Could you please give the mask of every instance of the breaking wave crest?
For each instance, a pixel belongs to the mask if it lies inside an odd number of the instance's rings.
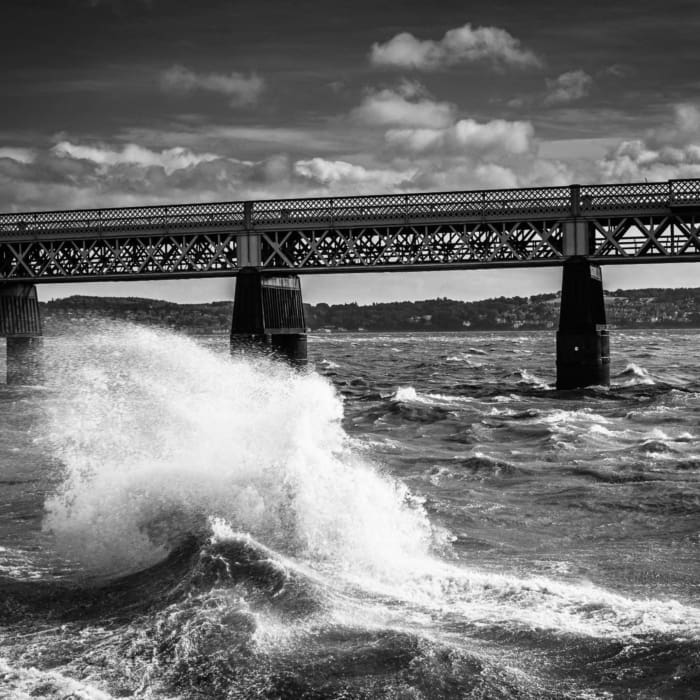
[[[379,472],[352,452],[341,426],[342,404],[331,385],[316,374],[303,374],[265,360],[234,360],[208,351],[191,340],[164,332],[124,326],[65,340],[54,356],[51,371],[55,393],[48,410],[48,443],[63,465],[63,484],[46,502],[45,529],[52,533],[60,550],[90,572],[101,576],[138,569],[162,559],[183,536],[207,530],[209,518],[222,518],[232,527],[283,553],[370,567],[387,567],[425,551],[431,538],[427,518],[404,487]]]
[[[616,376],[622,380],[622,386],[645,385],[653,385],[657,383],[655,381],[650,375],[648,371],[643,367],[634,363],[628,363],[625,369]]]

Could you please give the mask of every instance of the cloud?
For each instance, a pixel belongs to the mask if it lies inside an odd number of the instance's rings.
[[[700,178],[700,107],[690,104],[678,104],[673,107],[673,116],[669,123],[661,125],[648,131],[642,138],[622,141],[609,151],[599,163],[600,172],[606,180],[621,181],[664,180],[678,178]]]
[[[588,95],[593,84],[593,78],[583,70],[576,70],[568,72],[562,74],[555,79],[547,79],[547,92],[544,99],[545,104],[553,105],[556,104],[564,104],[578,100]]]
[[[541,157],[533,123],[525,120],[494,119],[481,121],[472,117],[459,115],[456,106],[432,99],[420,84],[403,82],[397,88],[368,93],[358,107],[350,112],[352,118],[383,129],[383,147],[379,147],[369,156],[374,174],[381,172],[383,179],[374,178],[375,182],[385,183],[400,191],[409,191],[564,184],[575,179],[566,164],[554,159]]]
[[[57,157],[91,161],[99,166],[132,165],[144,167],[161,167],[168,174],[206,162],[217,160],[219,156],[209,153],[203,153],[197,154],[186,148],[178,147],[163,150],[159,152],[134,144],[127,144],[120,150],[115,150],[108,147],[74,144],[68,141],[61,141],[53,147],[52,151]]]
[[[671,122],[660,126],[647,132],[646,139],[652,147],[659,148],[666,146],[682,147],[700,141],[700,109],[697,105],[686,103],[680,103],[673,106],[673,118]]]
[[[66,140],[51,148],[38,151],[34,161],[26,162],[0,157],[0,211],[23,211],[43,209],[95,208],[146,204],[244,200],[294,196],[383,192],[403,187],[404,180],[411,177],[415,169],[397,168],[392,164],[373,167],[338,159],[326,159],[318,156],[293,160],[284,153],[274,153],[259,160],[241,160],[209,153],[196,153],[180,146],[158,152],[138,144],[116,145],[74,143]]]
[[[434,101],[429,97],[424,89],[417,83],[404,82],[396,88],[369,92],[358,107],[352,111],[351,116],[356,120],[369,125],[384,127],[444,127],[453,121],[455,109],[450,103]]]
[[[611,78],[620,79],[628,77],[634,73],[634,68],[627,64],[619,63],[615,63],[601,70],[598,75]]]
[[[228,75],[216,73],[196,73],[180,65],[175,65],[161,73],[160,80],[161,89],[166,92],[174,94],[187,94],[196,91],[210,92],[223,95],[228,98],[231,106],[238,107],[251,105],[257,102],[265,86],[264,80],[255,74],[246,77],[243,73],[233,72]]]
[[[448,30],[441,40],[422,40],[407,32],[400,33],[385,43],[373,43],[370,55],[371,62],[375,66],[429,71],[458,64],[487,61],[496,67],[506,66],[519,68],[536,67],[541,66],[541,60],[531,51],[521,47],[520,41],[503,29],[495,27],[473,27],[468,23],[461,27]]]
[[[484,154],[488,153],[511,154],[523,154],[533,149],[534,128],[531,123],[524,121],[509,121],[497,119],[481,124],[473,119],[461,119],[441,129],[391,129],[386,132],[386,141],[391,146],[415,153],[428,152]]]
[[[211,201],[379,193],[563,184],[577,180],[569,166],[554,157],[541,157],[534,125],[527,120],[481,119],[459,112],[455,105],[433,98],[420,83],[404,81],[392,87],[367,92],[353,110],[314,131],[276,130],[261,125],[233,127],[197,122],[186,128],[181,124],[172,132],[133,128],[110,141],[85,140],[65,133],[57,144],[27,152],[8,141],[0,156],[0,210],[122,206],[155,203]],[[685,113],[678,129],[692,129],[693,114]],[[250,149],[251,138],[258,144]]]
[[[359,193],[374,192],[380,193],[398,187],[403,181],[410,180],[416,172],[412,170],[402,172],[390,168],[380,169],[373,169],[340,160],[332,161],[317,157],[310,159],[297,161],[294,165],[294,173],[306,179],[311,183],[325,187],[341,185],[344,189],[350,187],[354,191]]]
[[[567,184],[574,180],[571,170],[561,161],[541,157],[533,125],[526,121],[495,120],[480,122],[466,117],[443,129],[388,130],[384,136],[389,153],[394,153],[394,162],[398,164],[409,163],[416,170],[409,182],[403,185],[416,190],[458,190],[474,188],[501,188]]]
[[[517,158],[500,158],[490,159],[472,155],[435,157],[413,162],[417,166],[415,174],[405,188],[417,191],[464,190],[488,188],[510,188],[535,186],[566,185],[577,179],[564,162],[543,159],[533,153]]]
[[[533,124],[525,120],[494,119],[481,121],[469,116],[460,116],[455,105],[433,99],[419,83],[403,81],[398,87],[367,93],[359,106],[349,112],[352,119],[383,130],[383,145],[364,155],[363,167],[369,162],[374,176],[361,179],[387,185],[397,191],[409,191],[564,184],[574,180],[571,170],[557,159],[541,158]],[[327,182],[334,178],[328,176],[319,180]]]
[[[82,208],[137,205],[141,204],[238,199],[257,190],[260,182],[274,181],[277,176],[273,174],[272,179],[264,173],[266,163],[262,161],[256,163],[228,158],[211,153],[198,153],[179,146],[158,152],[138,144],[83,144],[65,140],[50,148],[37,150],[34,161],[24,163],[11,159],[0,159],[0,210],[19,210]]]
[[[453,129],[454,137],[462,139],[463,149],[453,151],[443,146],[407,154],[388,147],[375,153],[356,153],[345,157],[327,158],[316,155],[294,159],[283,153],[275,153],[256,161],[199,153],[183,148],[156,151],[138,144],[87,145],[66,140],[52,148],[37,151],[35,161],[25,163],[9,158],[0,158],[0,212],[44,209],[93,208],[130,205],[308,196],[342,195],[488,187],[507,187],[534,184],[559,184],[572,181],[564,166],[539,158],[525,128],[523,134],[530,150],[525,151],[517,138],[505,146],[496,144],[506,125],[474,122],[469,128]]]
[[[36,152],[32,149],[17,147],[0,147],[0,159],[4,158],[25,164],[32,163],[36,157]]]

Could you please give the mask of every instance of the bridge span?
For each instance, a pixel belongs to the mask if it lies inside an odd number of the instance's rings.
[[[608,264],[700,261],[700,179],[647,183],[561,186],[555,187],[209,203],[0,214],[0,336],[8,337],[8,378],[21,377],[23,363],[41,331],[35,283],[237,276],[231,344],[264,344],[292,357],[306,358],[306,332],[299,274],[528,267],[559,265],[563,267],[562,307],[557,346],[557,386],[563,388],[608,382],[608,345],[600,265]]]
[[[557,187],[194,204],[0,214],[0,280],[44,282],[165,278],[236,275],[243,268],[254,266],[262,272],[331,273],[459,269],[519,266],[559,265],[576,249],[598,264],[666,262],[700,260],[700,179],[649,183]]]

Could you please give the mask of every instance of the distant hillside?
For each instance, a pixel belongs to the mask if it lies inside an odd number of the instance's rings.
[[[128,297],[106,297],[73,296],[40,303],[45,335],[59,335],[80,319],[107,319],[168,328],[193,334],[229,333],[232,314],[232,302],[224,301],[205,304],[179,304],[167,301]]]
[[[558,323],[559,294],[542,294],[529,297],[505,297],[469,302],[440,299],[411,302],[395,302],[360,306],[354,303],[337,305],[305,305],[307,324],[312,330],[325,329],[333,331],[425,331],[555,329]],[[93,318],[117,320],[169,328],[192,334],[228,333],[232,314],[232,302],[224,301],[205,304],[180,304],[152,299],[74,296],[41,303],[45,334],[50,335],[60,334],[78,319]],[[606,306],[609,325],[623,328],[644,327],[672,327],[681,328],[700,327],[700,288],[684,289],[653,289],[619,290],[606,293]]]
[[[542,294],[529,297],[505,297],[469,302],[455,301],[444,298],[424,301],[384,303],[361,306],[354,304],[334,305],[320,304],[307,308],[307,322],[311,328],[381,331],[390,330],[466,330],[555,329],[559,323],[560,294]],[[621,290],[605,293],[608,325],[622,327],[700,327],[700,288],[688,289],[657,289]]]

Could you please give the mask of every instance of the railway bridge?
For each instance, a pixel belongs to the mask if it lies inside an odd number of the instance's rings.
[[[609,382],[609,340],[606,325],[601,269],[602,265],[700,261],[700,178],[651,183],[580,185],[553,187],[186,204],[0,214],[0,337],[7,337],[8,381],[23,381],[42,328],[35,284],[86,281],[163,279],[224,276],[237,278],[231,334],[231,347],[264,346],[299,362],[306,360],[306,335],[300,276],[310,274],[559,266],[563,268],[560,326],[557,335],[557,388],[565,389]]]

